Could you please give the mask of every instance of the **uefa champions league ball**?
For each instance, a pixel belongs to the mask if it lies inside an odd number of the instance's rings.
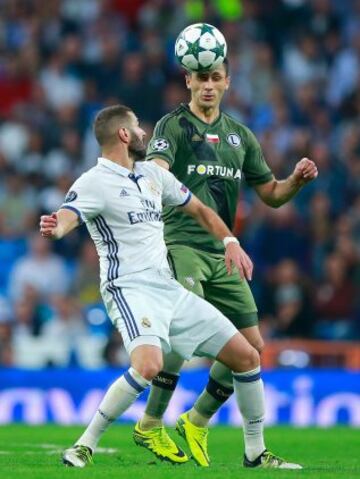
[[[215,27],[209,24],[203,23],[196,23],[185,28],[179,35],[175,44],[175,54],[178,61],[182,67],[189,71],[204,71],[213,69],[221,65],[226,57],[227,51],[227,46],[226,41],[222,33]]]

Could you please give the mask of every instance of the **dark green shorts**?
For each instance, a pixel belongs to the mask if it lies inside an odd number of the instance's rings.
[[[168,254],[169,263],[177,280],[187,289],[204,298],[212,304],[218,309],[239,329],[250,327],[258,324],[258,319],[257,308],[252,293],[246,280],[240,278],[238,271],[234,267],[233,275],[228,275],[225,264],[224,255],[211,253],[206,252],[183,245],[168,245]]]

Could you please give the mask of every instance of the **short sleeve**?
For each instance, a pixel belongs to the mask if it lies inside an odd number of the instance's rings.
[[[190,200],[192,195],[190,191],[187,187],[177,180],[175,176],[170,172],[163,168],[159,166],[154,162],[151,162],[156,169],[156,173],[160,178],[161,183],[162,187],[162,202],[164,206],[185,206]]]
[[[260,145],[254,134],[249,130],[247,128],[246,147],[246,151],[243,166],[243,173],[245,177],[247,184],[250,186],[267,183],[272,180],[273,176],[271,170],[266,162]]]
[[[156,158],[163,159],[169,163],[170,167],[172,166],[175,160],[175,156],[177,149],[178,139],[177,137],[178,133],[174,124],[174,120],[165,116],[156,124],[153,135],[148,145],[146,159],[149,160]]]
[[[105,200],[101,188],[99,188],[99,182],[91,175],[84,174],[72,185],[67,194],[63,203],[60,207],[60,209],[68,209],[74,211],[79,217],[80,223],[85,222],[99,215],[103,211]]]

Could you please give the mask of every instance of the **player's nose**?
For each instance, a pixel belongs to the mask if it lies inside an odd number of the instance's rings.
[[[210,79],[210,81],[207,81],[204,86],[204,87],[206,91],[210,91],[213,90],[213,83]]]

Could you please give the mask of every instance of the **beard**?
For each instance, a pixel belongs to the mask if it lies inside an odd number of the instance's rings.
[[[138,161],[144,161],[146,156],[146,149],[142,140],[142,139],[138,138],[132,131],[132,137],[128,147],[129,155],[135,162]]]

